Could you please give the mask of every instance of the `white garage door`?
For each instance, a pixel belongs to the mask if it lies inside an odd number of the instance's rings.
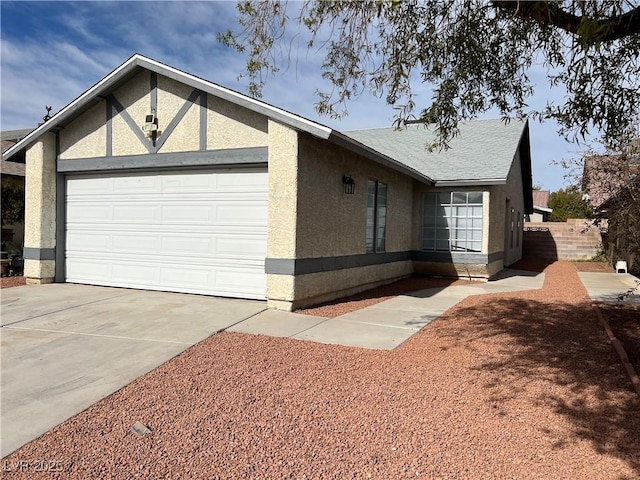
[[[267,240],[267,211],[268,183],[266,171],[227,170],[223,171],[204,171],[86,175],[68,177],[66,188],[66,282],[260,299],[266,296],[266,276],[264,270]]]

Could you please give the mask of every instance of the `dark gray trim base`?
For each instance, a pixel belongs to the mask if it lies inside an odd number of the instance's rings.
[[[39,248],[25,247],[23,250],[23,255],[24,259],[31,260],[56,260],[56,248]]]
[[[250,148],[227,149],[198,152],[165,153],[93,158],[58,160],[58,172],[70,173],[119,170],[182,167],[252,165],[267,165],[268,155],[267,147],[254,147]]]
[[[391,252],[389,253],[376,253],[331,257],[327,257],[300,259],[291,259],[265,258],[265,272],[269,274],[298,275],[330,271],[353,268],[411,260],[411,252]]]
[[[414,251],[412,254],[412,260],[417,261],[441,263],[472,264],[488,264],[503,258],[503,252],[498,252],[487,255],[487,254],[468,252],[445,252],[423,251]]]
[[[392,263],[402,261],[408,261],[463,264],[487,264],[503,258],[503,252],[493,253],[489,255],[480,253],[454,252],[405,251],[401,252],[376,253],[329,257],[298,259],[265,258],[265,272],[269,274],[290,275],[300,275],[376,265]]]

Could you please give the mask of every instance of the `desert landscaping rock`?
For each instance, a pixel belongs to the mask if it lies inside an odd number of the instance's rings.
[[[3,459],[4,478],[11,479],[132,479],[272,479],[367,479],[441,478],[446,479],[628,479],[640,477],[640,398],[636,395],[591,306],[590,301],[572,263],[558,262],[547,267],[543,290],[469,297],[434,321],[394,351],[377,351],[239,333],[216,334]],[[134,436],[129,429],[138,420],[152,431],[143,437]],[[55,462],[51,471],[33,473],[43,461]]]

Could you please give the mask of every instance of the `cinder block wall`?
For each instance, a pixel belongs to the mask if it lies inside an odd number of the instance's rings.
[[[591,220],[585,219],[570,219],[565,222],[533,222],[525,223],[523,235],[523,257],[530,259],[565,260],[588,260],[595,256],[601,247],[602,239],[598,227],[593,225]]]

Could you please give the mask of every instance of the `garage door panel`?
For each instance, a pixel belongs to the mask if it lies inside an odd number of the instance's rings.
[[[111,244],[112,246],[111,253],[144,252],[158,252],[161,240],[157,235],[133,233],[128,233],[126,234],[113,234]]]
[[[111,218],[112,212],[111,207],[112,206],[88,203],[67,203],[67,223],[84,223],[94,221],[98,219],[106,220]]]
[[[66,280],[70,282],[264,299],[266,291],[266,275],[264,271],[267,229],[267,172],[206,172],[134,174],[116,174],[109,177],[97,176],[69,177],[67,181],[67,199]]]
[[[251,257],[262,261],[266,256],[266,245],[261,237],[254,238],[246,237],[242,238],[234,237],[224,237],[217,240],[217,244],[216,255],[220,257],[233,258],[243,258],[247,257],[246,252],[255,252]]]
[[[86,231],[81,235],[74,235],[67,238],[67,244],[66,246],[68,250],[97,251],[103,251],[110,250],[112,246],[111,243],[111,237],[97,232]]]
[[[161,238],[161,250],[164,254],[184,256],[185,255],[195,255],[201,257],[207,256],[216,251],[216,239],[209,235],[168,235]],[[185,251],[185,245],[188,245],[188,251]]]
[[[219,192],[232,193],[230,192],[255,191],[266,192],[268,187],[266,183],[263,180],[261,172],[257,172],[245,174],[238,172],[235,173],[231,172],[223,176],[217,177],[217,189]]]
[[[173,224],[181,224],[188,225],[192,224],[199,225],[212,225],[216,223],[216,210],[214,206],[210,204],[198,204],[181,202],[181,205],[171,206],[166,206],[162,208],[160,223],[164,225]]]
[[[260,225],[264,224],[262,212],[267,208],[266,202],[256,203],[258,202],[250,204],[246,203],[241,204],[237,203],[230,203],[222,204],[217,206],[216,217],[218,222],[227,225]]]

